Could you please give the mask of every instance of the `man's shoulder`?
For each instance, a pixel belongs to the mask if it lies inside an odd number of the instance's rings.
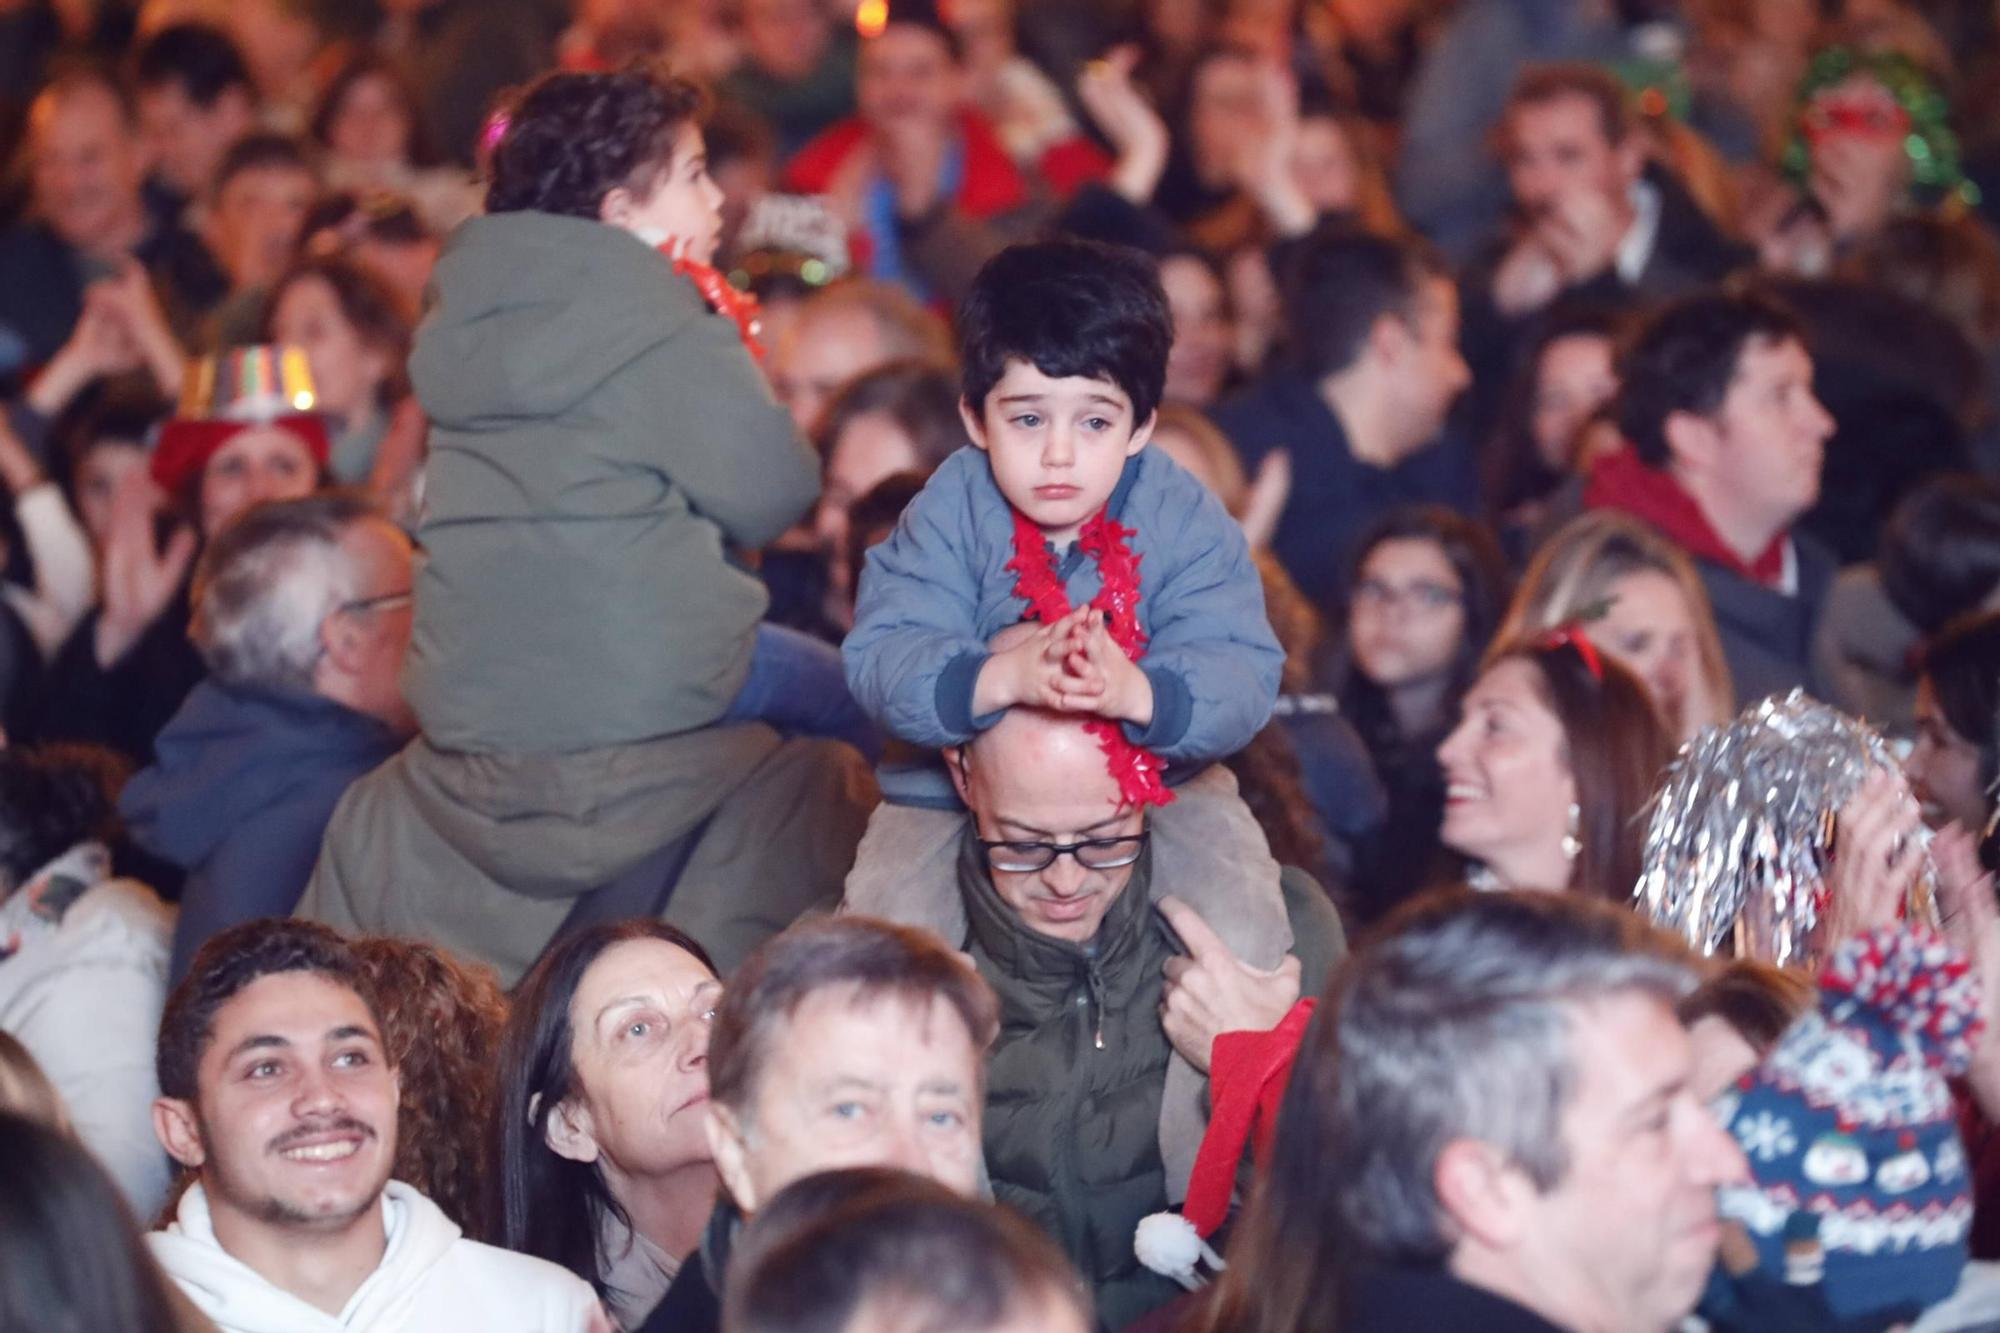
[[[1484,1289],[1462,1281],[1443,1269],[1365,1269],[1353,1280],[1353,1298],[1345,1326],[1352,1333],[1397,1333],[1401,1330],[1478,1329],[1485,1333],[1561,1333],[1559,1327],[1533,1312]]]
[[[1294,939],[1292,952],[1299,958],[1301,966],[1301,995],[1312,996],[1321,993],[1333,972],[1349,949],[1343,924],[1324,888],[1306,870],[1293,866],[1281,866],[1280,889]]]
[[[1283,447],[1293,450],[1295,459],[1305,446],[1335,443],[1338,449],[1314,448],[1311,454],[1347,454],[1346,442],[1337,418],[1323,405],[1310,380],[1295,370],[1280,367],[1265,374],[1214,407],[1209,415],[1245,459],[1253,464],[1272,448]]]

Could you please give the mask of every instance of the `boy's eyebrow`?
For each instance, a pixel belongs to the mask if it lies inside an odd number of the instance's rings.
[[[1048,395],[1039,393],[1017,393],[998,396],[995,401],[1004,404],[1037,404],[1045,401]],[[1114,407],[1125,407],[1125,400],[1107,393],[1089,392],[1082,395],[1084,401]]]

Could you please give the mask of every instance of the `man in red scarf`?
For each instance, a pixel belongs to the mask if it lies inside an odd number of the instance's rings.
[[[1812,632],[1836,569],[1832,555],[1791,527],[1818,499],[1824,447],[1835,423],[1812,391],[1812,364],[1797,323],[1785,310],[1759,297],[1716,294],[1695,297],[1665,308],[1644,329],[1629,355],[1617,416],[1627,445],[1594,467],[1585,503],[1633,514],[1682,546],[1696,562],[1710,598],[1740,701],[1813,684],[1809,663]]]

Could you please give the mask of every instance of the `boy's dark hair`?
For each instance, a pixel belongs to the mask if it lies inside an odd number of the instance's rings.
[[[1050,378],[1082,377],[1113,382],[1131,399],[1135,427],[1146,422],[1156,411],[1164,390],[1166,362],[1173,339],[1172,319],[1153,259],[1134,249],[1081,240],[1059,239],[1010,247],[985,263],[963,305],[959,321],[964,398],[977,413],[1012,359],[1026,360]]]
[[[901,1328],[987,1330],[1056,1301],[1067,1304],[1081,1322],[1088,1322],[1084,1293],[1067,1261],[1050,1239],[1018,1215],[999,1205],[960,1197],[933,1179],[886,1167],[850,1167],[803,1177],[779,1192],[742,1235],[726,1289],[724,1327],[744,1333],[822,1333],[849,1328],[864,1314],[902,1316]]]
[[[212,108],[223,93],[235,86],[254,98],[254,92],[247,66],[237,46],[223,30],[208,23],[189,21],[164,26],[142,44],[133,61],[134,84],[143,92],[169,86],[177,87],[192,104],[204,109]]]
[[[643,189],[669,167],[675,138],[682,126],[701,117],[707,101],[698,86],[678,77],[662,77],[637,69],[619,73],[552,73],[531,84],[505,112],[506,127],[493,151],[486,212],[536,211],[598,220],[603,199],[613,188]]]
[[[1348,369],[1360,355],[1377,320],[1388,314],[1414,329],[1426,279],[1451,279],[1444,257],[1425,241],[1381,236],[1347,221],[1325,223],[1297,245],[1280,277],[1288,349],[1295,367],[1314,382]]]
[[[297,141],[287,136],[271,133],[255,133],[242,138],[226,152],[217,170],[212,190],[217,199],[236,176],[255,170],[289,170],[317,177],[313,164]]]
[[[359,994],[380,1030],[380,1012],[365,967],[346,940],[327,926],[296,919],[266,918],[238,924],[212,937],[197,953],[184,980],[168,995],[156,1045],[156,1069],[161,1095],[193,1103],[197,1094],[197,1073],[202,1056],[213,1035],[215,1013],[233,997],[261,977],[297,972],[316,973]]]
[[[1625,357],[1616,407],[1618,427],[1645,464],[1658,468],[1670,462],[1665,422],[1676,411],[1708,416],[1718,411],[1739,368],[1744,351],[1754,338],[1773,344],[1804,337],[1799,322],[1782,306],[1764,295],[1713,293],[1687,298],[1663,308],[1640,331]]]

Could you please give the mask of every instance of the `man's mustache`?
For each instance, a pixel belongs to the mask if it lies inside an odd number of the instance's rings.
[[[352,1117],[345,1116],[301,1126],[285,1133],[270,1143],[268,1150],[272,1152],[284,1152],[310,1139],[333,1133],[356,1133],[371,1141],[379,1137],[373,1127]]]

